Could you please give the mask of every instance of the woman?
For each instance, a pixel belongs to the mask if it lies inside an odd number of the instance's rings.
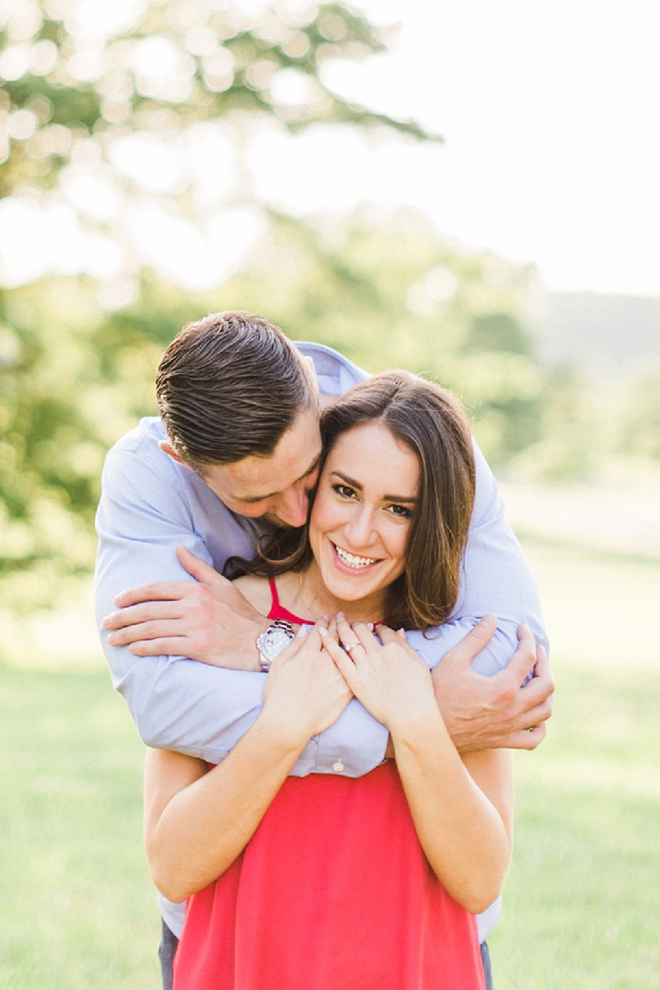
[[[325,458],[304,538],[290,531],[239,579],[242,593],[265,614],[302,623],[300,635],[271,663],[261,716],[226,759],[216,768],[177,753],[150,751],[147,762],[145,836],[150,867],[156,884],[170,900],[189,899],[184,930],[175,963],[175,990],[206,990],[210,987],[272,990],[474,990],[484,985],[474,917],[500,894],[510,855],[512,796],[510,757],[498,750],[458,757],[435,703],[429,671],[395,627],[426,628],[446,620],[457,598],[461,555],[468,529],[475,489],[470,432],[457,402],[441,388],[403,372],[381,374],[355,387],[324,414],[322,425]],[[358,780],[320,775],[291,779],[287,774],[311,737],[338,719],[353,694],[389,729],[395,757]]]

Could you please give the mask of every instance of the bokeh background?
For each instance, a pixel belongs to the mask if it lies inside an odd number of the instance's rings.
[[[215,309],[243,308],[265,314],[295,339],[320,339],[372,371],[399,365],[432,376],[462,395],[541,587],[559,690],[550,736],[536,754],[518,754],[518,846],[503,919],[491,942],[498,988],[635,988],[660,986],[658,949],[652,919],[658,916],[660,792],[656,615],[660,598],[660,209],[659,64],[653,49],[653,5],[634,0],[624,10],[586,0],[538,7],[513,0],[430,6],[420,0],[343,5],[217,0],[0,0],[0,665],[3,747],[0,849],[7,921],[0,935],[0,987],[156,987],[157,917],[139,841],[141,744],[105,672],[90,613],[90,578],[95,548],[93,521],[104,451],[141,416],[155,413],[153,377],[162,350],[185,323]]]

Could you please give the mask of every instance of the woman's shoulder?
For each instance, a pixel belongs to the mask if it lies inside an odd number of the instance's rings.
[[[269,582],[267,578],[260,577],[253,575],[244,575],[234,580],[233,583],[255,609],[266,617],[272,608],[272,597]]]

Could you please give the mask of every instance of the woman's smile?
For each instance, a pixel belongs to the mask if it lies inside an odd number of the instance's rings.
[[[336,553],[340,563],[351,569],[360,570],[365,568],[378,562],[378,558],[366,557],[357,556],[351,553],[335,544],[333,544]]]

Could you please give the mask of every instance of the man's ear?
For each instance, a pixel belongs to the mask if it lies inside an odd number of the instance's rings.
[[[185,465],[185,461],[177,454],[171,444],[168,441],[162,440],[158,442],[160,449],[174,460],[179,463]]]

